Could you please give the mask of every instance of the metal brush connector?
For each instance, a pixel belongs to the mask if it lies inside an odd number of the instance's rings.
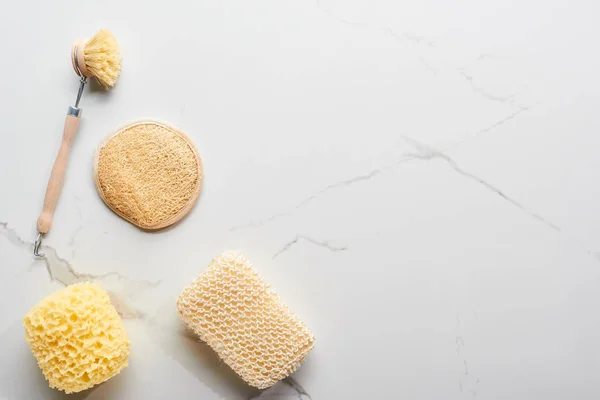
[[[76,107],[70,106],[69,106],[68,110],[67,115],[71,115],[76,117],[79,118],[82,112],[82,109]]]

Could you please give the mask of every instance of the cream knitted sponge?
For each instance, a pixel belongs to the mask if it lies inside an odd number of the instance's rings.
[[[177,301],[178,310],[182,319],[200,338],[213,348],[224,361],[250,385],[262,389],[271,386],[296,370],[314,345],[314,337],[305,324],[284,305],[278,296],[254,270],[249,262],[242,256],[235,253],[226,253],[214,259],[210,265],[199,277],[183,290]]]
[[[67,287],[45,298],[30,310],[24,318],[24,324],[26,332],[26,339],[40,367],[50,386],[69,393],[79,392],[107,380],[118,373],[128,365],[129,343],[128,337],[121,320],[115,309],[111,304],[108,294],[99,286],[91,283],[79,283]]]

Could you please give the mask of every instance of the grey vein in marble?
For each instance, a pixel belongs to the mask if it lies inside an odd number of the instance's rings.
[[[244,224],[231,227],[228,231],[232,232],[243,229],[259,227],[294,213],[314,200],[332,190],[345,186],[349,186],[355,183],[369,180],[382,172],[384,168],[377,168],[366,173],[328,185],[317,192],[303,199],[291,209],[274,214],[265,218],[256,219]],[[561,230],[556,225],[548,221],[539,215],[528,210],[515,200],[506,195],[499,189],[480,178],[462,169],[451,159],[445,154],[430,147],[424,152],[422,151],[418,154],[403,154],[400,163],[416,159],[429,160],[433,158],[439,158],[445,160],[457,173],[477,182],[535,218],[556,230]],[[469,74],[462,68],[458,68],[459,73],[469,84],[473,91],[490,100],[507,103],[516,108],[514,112],[466,137],[455,143],[453,147],[459,146],[472,139],[489,132],[515,118],[531,108],[515,104],[514,95],[502,97],[492,94],[475,84],[473,76]],[[350,21],[337,16],[329,9],[323,6],[322,0],[316,0],[315,4],[319,10],[338,22],[351,26],[376,29],[398,40],[408,40],[418,43],[425,42],[428,46],[433,47],[433,43],[427,42],[424,37],[408,34],[404,32],[398,33],[388,27],[380,27],[369,23]],[[431,71],[435,73],[435,69],[429,65],[423,57],[419,56],[419,60]],[[487,54],[481,54],[478,60],[492,57]],[[425,149],[424,145],[419,144],[421,150]],[[418,142],[412,141],[413,148]]]
[[[340,17],[329,9],[323,6],[322,0],[316,0],[316,7],[331,18],[343,24],[361,28],[369,28],[381,31],[384,34],[393,38],[398,42],[407,41],[420,45],[424,44],[431,48],[435,47],[434,43],[426,39],[426,37],[402,32],[399,33],[392,29],[387,27],[380,27],[371,23],[350,21]],[[503,103],[507,103],[519,110],[503,119],[475,133],[473,136],[478,136],[502,124],[515,117],[522,112],[530,108],[519,105],[515,103],[515,94],[507,96],[499,96],[491,93],[482,87],[478,86],[474,81],[474,77],[466,72],[463,66],[458,69],[460,75],[470,86],[474,92],[489,100]],[[426,59],[419,55],[417,58],[424,67],[435,75],[437,74],[436,68],[432,67]],[[483,53],[476,59],[479,61],[492,58],[492,54]]]
[[[527,111],[531,109],[531,107],[518,106],[517,110],[487,126],[483,128],[478,130],[472,134],[462,138],[461,140],[456,143],[454,147],[457,147],[464,144],[469,140],[473,139],[485,134],[506,123],[520,115],[522,113]]]
[[[370,23],[350,21],[340,17],[329,9],[323,6],[322,0],[316,0],[315,3],[318,9],[331,18],[343,24],[357,27],[377,29],[387,35],[392,37],[399,41],[406,41],[414,43],[418,45],[425,45],[429,47],[433,47],[436,45],[427,39],[426,37],[405,32],[398,32],[386,27],[379,27]]]
[[[281,400],[285,399],[306,400],[312,400],[312,398],[300,384],[291,377],[287,377],[270,388],[263,390],[260,394],[248,398],[248,400],[257,400],[274,399]]]
[[[410,137],[403,136],[404,141],[412,147],[416,152],[403,153],[396,165],[404,163],[408,161],[419,160],[430,161],[428,160],[439,159],[445,161],[454,171],[486,188],[514,206],[520,209],[531,217],[541,222],[551,228],[557,231],[561,231],[560,227],[538,214],[530,210],[495,186],[481,178],[469,172],[462,169],[454,160],[444,153],[430,146],[424,144]],[[356,183],[370,180],[383,172],[384,168],[377,168],[365,174],[358,175],[354,177],[333,183],[325,187],[314,194],[305,198],[291,209],[259,220],[255,220],[243,225],[235,226],[229,230],[234,231],[241,229],[261,226],[283,217],[291,215],[299,209],[305,206],[315,199],[330,191],[346,186],[350,186]],[[480,132],[488,131],[508,121],[528,109],[522,108]],[[284,246],[283,251],[288,250]],[[278,253],[273,257],[277,257]]]
[[[52,246],[43,245],[41,250],[46,255],[40,259],[44,262],[46,270],[51,282],[56,282],[65,287],[78,282],[89,281],[100,281],[106,278],[113,277],[119,280],[138,285],[141,284],[149,288],[158,286],[163,280],[152,282],[145,280],[134,280],[124,276],[116,272],[110,272],[102,274],[94,274],[77,272],[67,260],[60,257]],[[144,318],[146,314],[130,306],[116,293],[109,291],[110,298],[113,304],[121,316],[125,319],[137,319]],[[8,223],[2,221],[0,224],[0,235],[4,236],[13,244],[28,252],[31,252],[33,244],[24,240],[18,235],[14,229],[8,228]]]
[[[96,274],[82,273],[75,271],[69,262],[59,256],[54,248],[47,246],[43,246],[43,251],[46,253],[42,260],[45,262],[49,277],[53,281],[58,282],[65,286],[82,281],[88,281],[101,280],[110,277],[114,277],[122,281],[132,282],[150,287],[155,287],[161,283],[161,280],[153,282],[145,280],[133,280],[122,275],[117,272],[110,272],[102,274]]]
[[[520,209],[531,217],[541,222],[547,226],[557,231],[561,231],[560,227],[551,222],[535,212],[531,211],[490,183],[475,175],[460,168],[456,162],[447,155],[437,150],[432,147],[419,142],[409,137],[403,136],[404,140],[412,146],[417,152],[413,153],[405,154],[406,156],[428,161],[434,159],[439,159],[444,161],[455,171],[466,178],[476,182],[497,195],[514,206]]]
[[[32,248],[33,244],[25,241],[17,234],[15,230],[8,227],[8,222],[0,221],[0,233],[7,238],[10,242],[19,247],[24,248],[28,248],[26,249]]]
[[[283,217],[290,215],[299,209],[310,203],[311,201],[327,192],[341,187],[353,185],[355,183],[363,181],[367,181],[381,173],[383,169],[377,168],[365,174],[358,175],[354,177],[333,183],[326,186],[317,192],[305,198],[298,203],[291,209],[284,212],[278,213],[263,219],[255,220],[245,224],[232,227],[228,230],[232,232],[242,229],[261,226]]]
[[[138,320],[145,321],[150,317],[147,313],[135,308],[131,306],[125,301],[116,292],[108,291],[109,296],[112,304],[115,308],[122,319],[129,320]]]
[[[423,57],[422,56],[418,56],[418,59],[421,64],[429,71],[435,76],[436,74],[437,76],[437,69],[431,66],[429,62]]]
[[[334,246],[329,243],[325,241],[318,241],[310,237],[303,235],[297,235],[294,239],[284,245],[278,252],[274,254],[273,259],[277,257],[283,253],[291,249],[292,246],[296,244],[299,240],[303,240],[309,243],[319,247],[325,248],[332,252],[337,252],[346,251],[348,247],[342,246]]]
[[[414,35],[404,32],[399,33],[389,28],[379,28],[375,27],[386,34],[400,40],[405,40],[419,44],[424,44],[430,47],[435,47],[434,43],[430,41],[423,36]]]
[[[456,351],[457,355],[460,354],[461,350],[464,346],[465,345],[464,340],[462,336],[456,336],[455,341],[456,347]]]
[[[507,96],[500,96],[492,94],[487,91],[481,87],[475,84],[473,76],[469,74],[463,69],[459,69],[460,74],[470,85],[474,92],[484,97],[489,100],[493,101],[502,102],[508,102],[512,104],[514,100],[515,94]]]

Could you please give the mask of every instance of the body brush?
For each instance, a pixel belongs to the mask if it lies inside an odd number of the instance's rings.
[[[94,77],[103,88],[110,88],[115,84],[120,72],[121,57],[118,45],[113,35],[109,31],[101,30],[89,40],[76,40],[72,47],[71,58],[74,70],[80,78],[80,83],[75,105],[68,108],[61,145],[53,167],[46,191],[42,211],[37,221],[38,236],[34,244],[34,256],[44,256],[39,253],[43,235],[47,233],[51,227],[53,215],[63,183],[70,147],[78,127],[82,110],[78,106],[88,78]]]

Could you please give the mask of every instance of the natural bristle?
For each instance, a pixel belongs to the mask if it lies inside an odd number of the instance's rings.
[[[97,78],[98,82],[104,87],[108,88],[113,87],[120,73],[121,63],[121,57],[119,47],[115,38],[109,31],[101,30],[85,44],[84,53],[85,66],[90,73]]]

